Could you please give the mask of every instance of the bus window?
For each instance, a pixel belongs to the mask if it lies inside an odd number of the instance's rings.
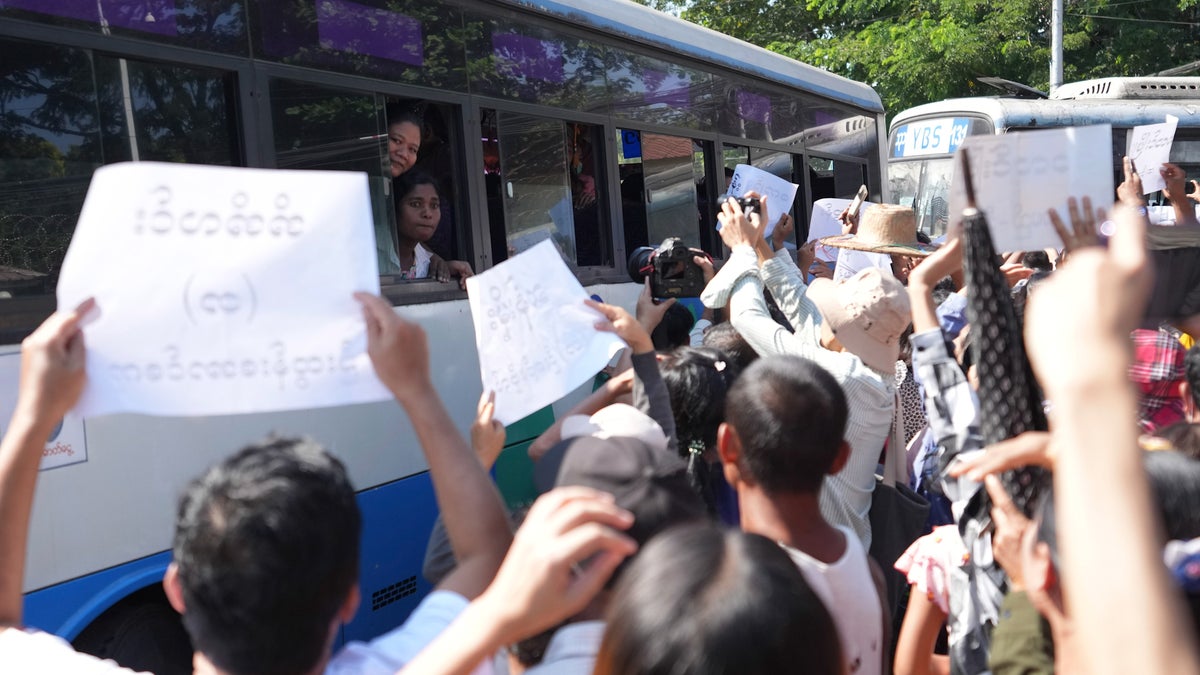
[[[94,169],[105,163],[126,160],[151,160],[233,165],[242,162],[234,126],[233,75],[223,71],[121,59],[83,50],[0,39],[0,58],[8,76],[0,80],[0,100],[6,111],[0,137],[0,299],[39,297],[6,311],[0,331],[6,342],[18,340],[53,308],[53,289]]]
[[[375,94],[329,89],[302,82],[274,78],[271,82],[271,103],[277,168],[284,169],[363,171],[368,177],[376,237],[376,245],[380,274],[399,272],[399,264],[394,252],[393,230],[394,214],[391,199],[390,171],[385,164],[384,148],[386,134],[383,97]]]
[[[699,224],[705,213],[698,200],[706,185],[704,144],[689,138],[618,129],[621,151],[620,156],[623,210],[625,215],[625,236],[627,252],[644,245],[658,246],[667,237],[678,237],[689,247],[704,248]]]
[[[502,111],[485,110],[480,122],[494,263],[500,262],[547,239],[551,239],[569,264],[580,266],[609,265],[612,259],[603,209],[605,201],[601,193],[599,128],[589,125]]]

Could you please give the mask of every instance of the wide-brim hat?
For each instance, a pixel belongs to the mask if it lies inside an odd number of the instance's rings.
[[[921,243],[917,238],[916,215],[912,208],[890,204],[874,204],[862,214],[860,223],[856,234],[827,236],[819,240],[822,245],[864,251],[922,257],[928,255],[938,248],[930,244]]]
[[[846,351],[858,357],[868,366],[881,373],[893,373],[900,350],[900,338],[910,323],[911,312],[908,295],[904,288],[892,275],[877,268],[867,268],[849,278],[836,281],[817,278],[808,288],[807,295],[817,307],[823,318]]]

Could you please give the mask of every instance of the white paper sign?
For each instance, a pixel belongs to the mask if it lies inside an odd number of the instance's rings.
[[[73,307],[90,295],[96,298],[101,317],[86,327],[88,384],[76,412],[88,417],[121,411],[186,416],[248,413],[329,406],[384,400],[391,397],[375,377],[365,350],[365,323],[352,291],[378,292],[378,274],[367,180],[362,173],[267,170],[157,163],[125,163],[96,170],[57,285],[59,307]]]
[[[842,234],[842,225],[838,217],[850,204],[853,200],[836,198],[825,198],[814,201],[813,210],[810,218],[808,237],[805,243],[829,236],[837,236]],[[828,262],[838,261],[840,254],[846,249],[818,244],[815,249],[815,258]],[[859,212],[860,220],[873,204],[864,200]]]
[[[961,147],[969,153],[977,206],[987,217],[996,251],[1024,251],[1061,247],[1062,243],[1049,219],[1048,209],[1053,208],[1067,221],[1067,199],[1089,197],[1096,208],[1109,208],[1115,198],[1111,168],[1112,154],[1111,129],[1109,125],[1019,132],[993,136],[968,136]],[[955,155],[955,172],[950,191],[950,221],[960,218],[966,202],[960,167],[961,156]]]
[[[1163,189],[1167,186],[1160,173],[1163,164],[1169,162],[1171,149],[1179,118],[1168,114],[1164,123],[1134,127],[1129,132],[1126,155],[1132,159],[1143,184],[1143,194],[1149,194]]]
[[[768,216],[771,220],[764,231],[764,237],[770,237],[780,218],[791,210],[799,186],[768,172],[746,164],[737,164],[729,186],[728,194],[735,197],[742,197],[746,192],[754,191],[767,198]]]
[[[39,467],[40,471],[87,462],[87,446],[83,419],[71,411],[60,421],[52,432],[44,447]],[[11,418],[16,406],[19,387],[20,365],[20,352],[0,356],[0,437],[9,431],[5,426]]]
[[[543,241],[530,249],[466,281],[479,355],[483,388],[495,392],[495,418],[507,426],[561,398],[595,375],[625,344],[617,335],[597,331],[593,325],[604,318],[583,303],[588,295],[567,267],[552,242]]]

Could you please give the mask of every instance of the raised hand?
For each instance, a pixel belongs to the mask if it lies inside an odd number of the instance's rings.
[[[649,332],[626,310],[620,307],[594,301],[589,298],[583,302],[603,315],[603,320],[597,321],[594,327],[600,331],[613,332],[623,339],[636,354],[651,352],[654,348]]]
[[[353,295],[361,304],[367,327],[368,353],[376,373],[380,380],[402,404],[426,395],[432,390],[427,336],[419,324],[401,318],[387,301],[373,294],[358,292]]]
[[[477,416],[470,429],[471,445],[486,470],[492,467],[503,450],[506,438],[506,433],[504,425],[494,419],[495,403],[495,391],[485,391],[481,396],[477,409]]]
[[[1085,196],[1082,200],[1082,210],[1074,197],[1068,198],[1068,212],[1072,226],[1068,229],[1055,209],[1049,209],[1048,214],[1055,229],[1064,245],[1064,256],[1083,248],[1101,245],[1097,229],[1097,222],[1102,222],[1107,218],[1103,209],[1093,211],[1092,204],[1090,198]]]

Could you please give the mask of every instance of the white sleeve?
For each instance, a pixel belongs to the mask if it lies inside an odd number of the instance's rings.
[[[134,675],[134,671],[119,666],[113,662],[75,651],[70,644],[58,636],[38,631],[30,631],[14,628],[0,629],[0,662],[6,675],[18,675],[52,673],[70,673],[74,675]]]
[[[465,609],[470,602],[464,597],[451,591],[435,591],[424,599],[401,626],[367,643],[361,642],[350,642],[331,659],[325,671],[326,675],[390,675],[399,671],[444,631]]]

